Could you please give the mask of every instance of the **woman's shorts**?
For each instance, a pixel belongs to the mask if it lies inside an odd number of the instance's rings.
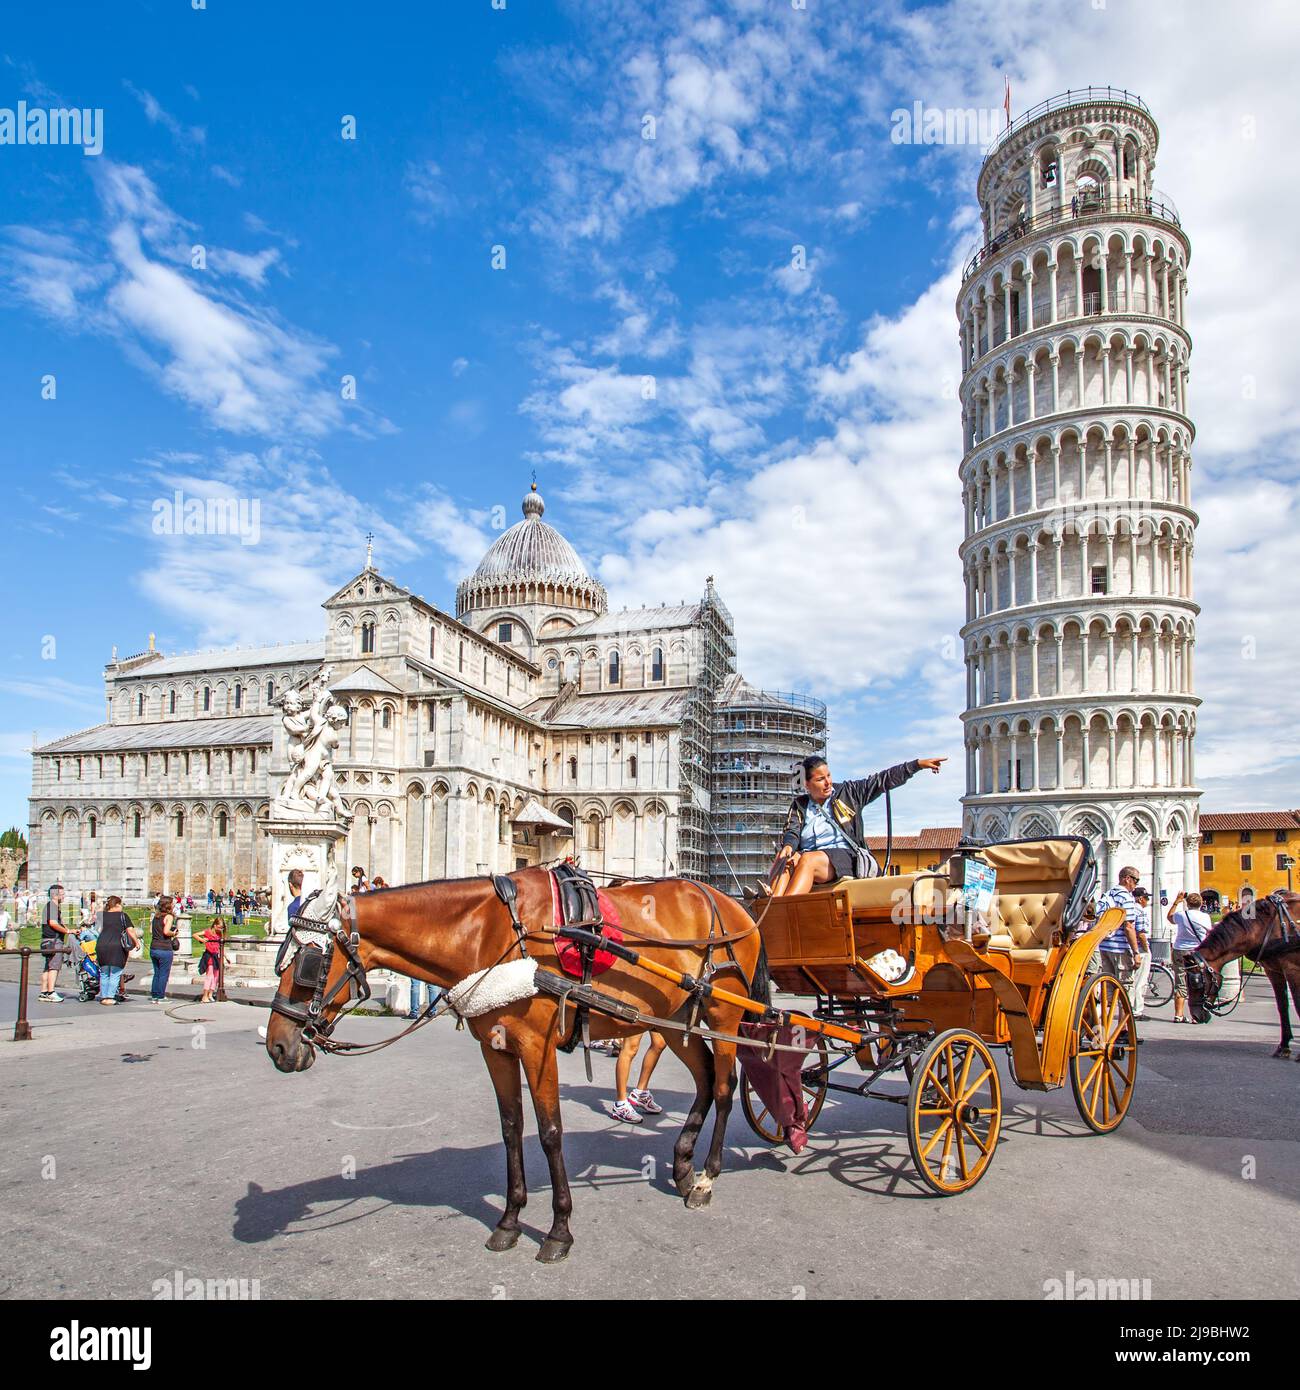
[[[1175,950],[1172,954],[1172,964],[1174,975],[1174,993],[1177,998],[1186,1000],[1188,996],[1187,968],[1195,952],[1189,951],[1183,951]]]
[[[838,847],[822,851],[828,857],[832,871],[832,876],[827,882],[834,882],[842,878],[851,878],[855,876],[855,855],[849,850]]]

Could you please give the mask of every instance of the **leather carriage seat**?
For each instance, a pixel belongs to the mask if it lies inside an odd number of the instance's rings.
[[[1061,926],[1065,907],[1074,879],[1082,866],[1085,851],[1081,845],[1068,840],[1045,840],[992,846],[981,853],[997,872],[997,884],[991,915],[992,932],[987,949],[1009,953],[1014,963],[1045,963],[1056,930]]]

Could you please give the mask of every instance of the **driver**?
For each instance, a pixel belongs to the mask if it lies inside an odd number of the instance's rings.
[[[915,759],[863,778],[834,785],[825,757],[811,756],[803,760],[805,792],[793,798],[779,850],[771,871],[771,886],[760,884],[762,891],[776,895],[807,893],[812,886],[848,877],[875,877],[880,868],[867,847],[861,823],[862,809],[887,791],[902,785],[923,768],[938,774],[945,757]]]

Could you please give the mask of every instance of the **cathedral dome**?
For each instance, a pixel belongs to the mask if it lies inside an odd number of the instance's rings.
[[[457,616],[464,620],[475,611],[540,605],[592,614],[604,613],[608,604],[604,588],[590,574],[572,545],[557,529],[541,520],[546,506],[534,483],[522,502],[523,519],[502,534],[489,549],[473,574],[461,582],[457,591]]]
[[[523,519],[500,536],[489,549],[472,577],[472,581],[510,577],[520,579],[590,582],[591,578],[576,551],[560,532],[541,519],[545,509],[544,502],[534,483],[522,503]]]

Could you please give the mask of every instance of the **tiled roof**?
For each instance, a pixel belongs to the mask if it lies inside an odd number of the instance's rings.
[[[120,679],[152,680],[158,677],[221,670],[237,670],[251,667],[319,661],[325,657],[325,640],[277,644],[271,646],[234,648],[184,654],[155,661],[123,674]]]
[[[400,688],[372,670],[368,665],[363,664],[350,674],[332,681],[330,685],[331,691],[350,693],[370,693],[401,694]]]
[[[545,721],[550,728],[599,729],[606,728],[621,729],[639,726],[675,726],[682,722],[691,693],[688,688],[672,688],[664,690],[644,690],[635,692],[576,695],[568,699],[554,716]],[[553,700],[552,696],[550,700],[534,702],[528,711],[538,718]]]
[[[1202,813],[1199,818],[1201,832],[1259,830],[1300,830],[1300,811],[1291,810],[1215,813]]]
[[[615,611],[609,611],[597,618],[556,637],[565,641],[582,637],[622,634],[669,628],[688,628],[696,622],[701,606],[697,603],[654,607],[626,608]]]
[[[272,745],[274,718],[270,716],[244,716],[246,717],[175,720],[154,723],[104,724],[56,740],[33,750],[36,755],[140,751],[158,749]]]
[[[961,828],[955,827],[928,827],[913,835],[893,835],[893,846],[894,850],[935,851],[950,854],[954,851],[961,836]],[[886,842],[885,836],[867,836],[866,843],[873,852],[885,850]]]

